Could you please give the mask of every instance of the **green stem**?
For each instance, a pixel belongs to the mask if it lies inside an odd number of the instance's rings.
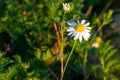
[[[61,52],[65,51],[63,50],[64,44],[64,32],[65,20],[64,21],[65,17],[65,13],[64,12],[62,20],[62,24],[61,27],[62,25],[61,30]]]
[[[76,41],[75,39],[74,44],[70,53],[67,60],[63,71],[63,75],[61,76],[61,80],[63,80],[64,74],[67,67],[69,61],[73,52],[73,51],[75,47]]]
[[[86,70],[86,66],[88,54],[87,49],[84,56],[84,68],[83,66],[84,70],[84,80],[87,80]]]
[[[105,74],[105,66],[104,59],[102,57],[101,60],[102,69],[104,73]],[[106,80],[106,77],[104,74],[103,79],[104,80]]]
[[[63,59],[64,52],[63,54],[64,48],[64,29],[65,23],[64,19],[65,17],[65,13],[63,14],[62,23],[61,36],[61,53],[59,54],[62,54],[60,59],[61,63],[61,78],[63,74],[63,67],[64,69],[63,64],[64,57]]]

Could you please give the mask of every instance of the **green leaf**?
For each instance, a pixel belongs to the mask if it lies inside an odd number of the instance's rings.
[[[113,50],[107,54],[110,54],[105,57],[105,62],[112,58],[113,56],[114,58],[114,56],[117,51],[116,49]]]
[[[52,57],[52,54],[49,48],[46,53],[43,53],[43,60],[45,61],[51,57]]]

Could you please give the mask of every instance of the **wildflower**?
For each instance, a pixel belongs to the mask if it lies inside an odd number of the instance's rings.
[[[101,37],[97,37],[95,40],[95,42],[91,45],[95,48],[99,48],[100,43],[102,42],[102,38]]]
[[[99,47],[99,44],[96,42],[95,41],[92,45],[92,47],[97,48]]]
[[[69,3],[63,3],[63,8],[65,12],[68,12],[70,10],[70,6]]]
[[[88,27],[90,25],[89,21],[87,24],[85,20],[82,20],[80,23],[79,20],[76,24],[76,22],[71,22],[67,24],[70,26],[67,30],[67,32],[69,32],[68,36],[69,35],[70,37],[70,34],[72,38],[73,36],[75,41],[76,40],[79,39],[80,43],[83,39],[84,37],[84,40],[88,40],[90,37],[90,29],[92,28]]]

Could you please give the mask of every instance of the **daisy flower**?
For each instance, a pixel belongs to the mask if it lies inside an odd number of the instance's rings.
[[[81,23],[79,20],[76,24],[76,22],[68,22],[69,28],[67,30],[68,33],[69,31],[68,35],[75,38],[73,39],[75,40],[79,39],[80,43],[84,38],[84,40],[88,40],[90,37],[90,29],[92,28],[88,27],[90,25],[89,21],[87,24],[85,20],[81,20]]]
[[[63,8],[65,12],[66,12],[70,10],[70,6],[69,3],[63,3]]]

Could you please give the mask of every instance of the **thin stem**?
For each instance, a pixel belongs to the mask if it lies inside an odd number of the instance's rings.
[[[64,41],[63,37],[64,39],[63,35],[64,37],[63,33],[63,29],[61,32],[61,37],[62,35],[61,39],[62,37],[61,42],[62,42],[61,45],[61,54],[60,52],[61,56],[60,60],[61,62],[61,77],[63,74],[63,56],[64,54],[63,53],[64,49],[63,51],[64,44],[63,40]]]
[[[64,32],[65,22],[64,17],[65,19],[65,12],[63,15],[62,21],[61,34],[61,54],[60,52],[61,56],[60,60],[61,62],[61,78],[63,74],[63,69],[64,67],[63,68],[64,64],[63,66],[64,62],[63,64],[64,58],[63,59],[64,52],[63,54],[64,48]]]
[[[61,76],[63,76],[63,57],[61,57]]]
[[[49,66],[48,69],[55,78],[57,80],[59,80],[57,76],[54,72]]]
[[[86,70],[86,66],[88,54],[87,49],[84,56],[84,68],[83,66],[84,70],[84,80],[87,80]]]
[[[61,76],[61,80],[63,80],[64,74],[67,67],[69,61],[73,52],[73,51],[75,47],[76,41],[75,39],[74,44],[70,53],[67,60],[64,68],[63,75]]]
[[[104,73],[105,74],[105,68],[104,59],[102,57],[101,60],[102,69]],[[103,79],[104,80],[106,80],[106,77],[104,74]]]

